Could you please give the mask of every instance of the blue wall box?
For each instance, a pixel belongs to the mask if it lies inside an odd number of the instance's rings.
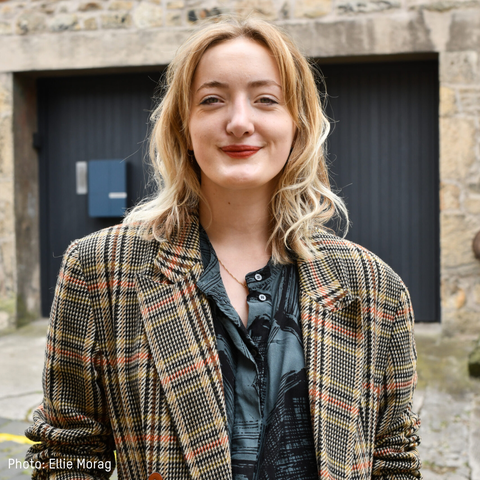
[[[127,204],[126,179],[126,162],[121,160],[90,160],[88,163],[88,208],[90,217],[123,217]]]

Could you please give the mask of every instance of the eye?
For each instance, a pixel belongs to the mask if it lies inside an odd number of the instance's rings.
[[[216,103],[220,102],[218,101],[220,100],[216,97],[208,97],[206,98],[199,103],[202,105],[208,105]]]
[[[258,102],[265,105],[271,105],[278,104],[278,102],[273,99],[269,97],[262,97],[260,98],[259,98]]]

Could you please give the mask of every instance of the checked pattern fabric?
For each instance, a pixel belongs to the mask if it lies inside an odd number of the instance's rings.
[[[30,448],[26,459],[43,462],[43,467],[34,471],[34,479],[77,480],[107,479],[111,474],[108,464],[116,457],[119,480],[146,480],[152,472],[158,472],[164,480],[227,480],[232,478],[226,413],[221,370],[209,303],[196,285],[203,268],[200,254],[198,217],[193,215],[190,224],[169,242],[144,241],[138,234],[138,227],[121,225],[106,229],[72,243],[65,254],[57,284],[48,334],[44,374],[44,401],[34,413],[34,423],[25,434],[37,443]],[[416,380],[416,355],[413,334],[413,314],[408,292],[397,275],[373,254],[357,245],[329,234],[316,234],[316,259],[299,263],[301,321],[312,423],[319,478],[340,480],[376,478],[409,480],[420,477],[420,462],[417,454],[419,419],[410,409]],[[71,460],[73,468],[50,468],[50,459]]]

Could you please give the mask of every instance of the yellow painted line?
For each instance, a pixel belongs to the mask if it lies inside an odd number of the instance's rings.
[[[37,443],[30,440],[24,436],[5,433],[0,433],[0,442],[11,441],[22,444],[34,444]]]

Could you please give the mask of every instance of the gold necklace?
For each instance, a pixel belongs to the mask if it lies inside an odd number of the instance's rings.
[[[221,265],[225,270],[234,280],[245,288],[248,289],[246,281],[242,282],[235,277],[227,268],[223,263],[217,255],[217,260],[218,258],[219,262]]]

